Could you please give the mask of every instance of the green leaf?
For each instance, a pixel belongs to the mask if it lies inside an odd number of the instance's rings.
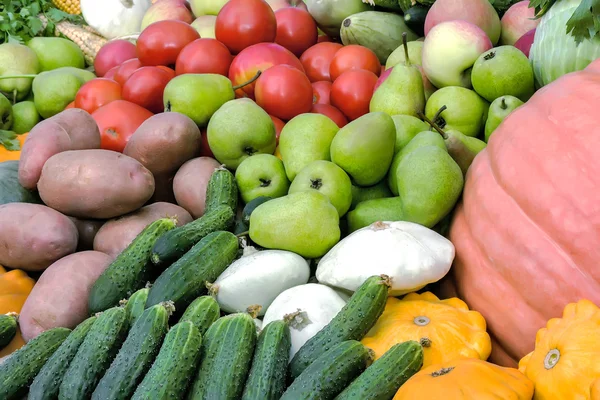
[[[583,0],[576,9],[570,19],[567,21],[566,32],[573,36],[577,44],[581,43],[584,39],[593,39],[600,31],[600,0]]]
[[[18,139],[18,135],[15,132],[3,130],[0,130],[0,144],[8,150],[11,151],[17,151],[22,150]]]
[[[28,20],[28,24],[32,34],[36,35],[43,30],[43,26],[42,22],[39,18],[35,17],[30,17]]]

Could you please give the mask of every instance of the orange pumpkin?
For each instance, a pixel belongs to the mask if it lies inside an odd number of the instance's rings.
[[[27,297],[33,288],[35,281],[24,272],[20,270],[13,270],[6,272],[4,268],[0,265],[0,314],[5,314],[9,312],[14,312],[19,313]],[[25,343],[19,331],[7,347],[0,349],[0,358],[9,354],[22,347]]]
[[[452,297],[457,296],[485,316],[493,342],[491,360],[501,365],[514,366],[521,357],[533,350],[536,332],[551,318],[559,316],[566,304],[585,298],[600,304],[600,178],[600,58],[584,70],[566,75],[541,89],[524,105],[513,112],[494,132],[485,150],[478,154],[467,175],[462,202],[457,208],[450,231],[450,238],[456,249],[456,258],[448,280],[442,286],[442,295]]]
[[[0,137],[0,162],[15,160],[19,160],[20,158],[21,150],[24,142],[28,134],[29,133],[25,133],[17,136],[16,135],[16,139],[18,139],[19,145],[19,150],[8,150],[2,143],[2,137]]]

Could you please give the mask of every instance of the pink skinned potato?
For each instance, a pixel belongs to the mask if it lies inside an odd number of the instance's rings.
[[[183,208],[174,204],[163,202],[159,202],[144,207],[132,213],[116,219],[109,220],[104,224],[95,237],[94,242],[94,250],[102,252],[115,257],[121,253],[146,226],[152,222],[165,217],[176,217],[178,226],[183,225],[193,220],[192,216]]]
[[[199,157],[188,161],[177,171],[173,183],[173,188],[177,204],[184,208],[196,219],[204,215],[207,184],[214,170],[220,166],[220,163],[214,159],[209,157]]]
[[[98,126],[89,113],[83,110],[73,108],[64,111],[36,125],[31,131],[26,139],[21,152],[18,175],[20,184],[27,189],[35,189],[40,177],[45,162],[54,155],[67,150],[99,149],[101,141]]]
[[[79,235],[79,239],[77,249],[79,251],[92,250],[95,236],[106,221],[104,220],[92,220],[80,219],[72,217],[68,217],[75,225],[78,231]]]
[[[88,305],[89,291],[102,272],[109,266],[113,259],[111,256],[97,251],[83,251],[65,257],[59,260],[46,269],[37,282],[24,304],[19,317],[19,326],[24,340],[29,341],[48,329],[59,327],[74,328],[89,316]]]
[[[54,262],[63,257],[76,251],[78,240],[78,231],[73,222],[66,216],[44,205],[24,203],[9,203],[0,206],[0,265],[30,271],[42,271]]]

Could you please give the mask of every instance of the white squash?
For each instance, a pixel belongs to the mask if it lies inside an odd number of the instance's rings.
[[[324,327],[336,316],[347,302],[334,290],[326,285],[311,283],[294,287],[283,292],[271,303],[263,319],[263,327],[272,321],[285,319],[289,321],[291,337],[290,360],[305,342],[311,338]]]
[[[80,3],[81,12],[87,24],[99,32],[100,34],[108,39],[139,33],[142,20],[146,12],[153,2],[150,0],[81,0]]]
[[[268,250],[258,251],[253,247],[249,246],[244,248],[243,256],[231,264],[217,279],[211,287],[211,293],[216,299],[222,310],[228,313],[240,312],[245,310],[252,305],[260,305],[262,308],[257,316],[262,316],[275,298],[289,288],[307,283],[310,275],[309,263],[302,257],[292,252],[280,250]]]
[[[389,292],[389,296],[396,296],[416,291],[428,284],[439,280],[447,274],[452,264],[455,254],[455,248],[449,240],[430,229],[414,223],[399,221],[397,222],[377,222],[354,232],[334,246],[319,262],[316,272],[316,278],[321,283],[348,290],[355,291],[370,276],[384,274],[390,276],[392,285]]]

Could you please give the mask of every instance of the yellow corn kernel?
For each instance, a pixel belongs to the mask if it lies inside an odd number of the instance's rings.
[[[59,9],[67,13],[77,15],[81,14],[80,4],[80,0],[53,0],[54,5]]]

